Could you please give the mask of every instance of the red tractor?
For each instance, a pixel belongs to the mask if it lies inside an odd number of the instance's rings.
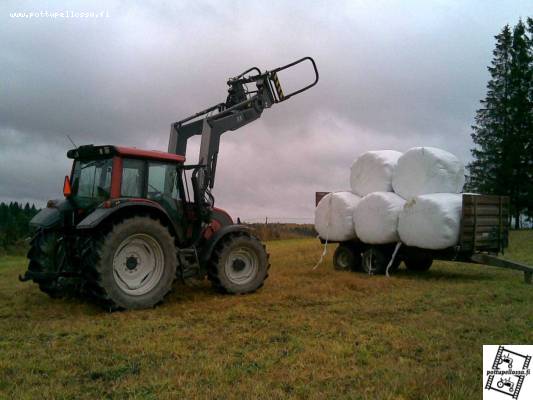
[[[162,301],[169,292],[176,277],[184,279],[208,277],[215,288],[223,292],[236,294],[253,292],[262,286],[268,275],[269,262],[265,247],[245,225],[235,224],[226,212],[214,206],[213,189],[220,137],[225,132],[235,130],[259,118],[263,110],[317,84],[318,74],[314,61],[308,57],[265,73],[254,67],[228,81],[229,93],[225,103],[220,103],[172,125],[168,153],[108,145],[100,146],[86,145],[68,151],[67,156],[74,160],[71,175],[64,178],[64,200],[53,200],[29,223],[35,231],[28,254],[29,266],[21,281],[33,280],[43,291],[53,297],[83,294],[99,301],[108,309],[132,309],[152,307]],[[287,95],[282,92],[277,73],[294,65],[308,61],[316,76],[312,83]],[[197,165],[184,165],[187,141],[193,135],[201,135],[200,157]],[[257,89],[249,91],[247,85],[253,83]]]

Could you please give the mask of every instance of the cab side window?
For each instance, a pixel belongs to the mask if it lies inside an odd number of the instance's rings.
[[[121,188],[121,197],[143,197],[144,175],[144,168],[145,162],[141,160],[128,159],[124,159],[123,162],[122,181]]]
[[[176,186],[176,179],[177,173],[175,165],[155,162],[149,162],[148,167],[148,197],[151,198],[162,195],[176,199],[178,199],[178,196]]]

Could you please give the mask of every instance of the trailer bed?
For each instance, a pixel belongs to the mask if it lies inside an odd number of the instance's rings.
[[[509,198],[505,196],[474,194],[462,194],[462,212],[458,244],[454,246],[440,250],[423,249],[405,245],[393,243],[382,245],[373,245],[362,242],[358,239],[341,242],[334,255],[334,264],[337,269],[365,270],[371,274],[373,266],[378,273],[388,273],[389,269],[393,272],[399,265],[403,261],[409,269],[424,271],[429,269],[433,260],[457,261],[517,270],[524,272],[524,282],[531,284],[533,275],[533,267],[525,264],[499,258],[498,255],[504,253],[509,244],[509,225],[510,221]],[[329,192],[316,192],[315,197],[316,204]],[[320,238],[322,244],[327,240]]]

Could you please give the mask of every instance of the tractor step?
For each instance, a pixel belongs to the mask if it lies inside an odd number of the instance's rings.
[[[199,276],[201,272],[201,268],[199,259],[198,254],[196,248],[186,248],[184,249],[178,249],[178,259],[180,264],[181,270],[181,275],[182,279],[187,279],[193,277]]]

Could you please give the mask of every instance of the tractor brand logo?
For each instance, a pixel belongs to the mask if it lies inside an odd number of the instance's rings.
[[[483,360],[485,372],[483,400],[494,399],[507,399],[511,398],[517,400],[521,398],[526,399],[531,399],[533,395],[533,378],[530,378],[531,371],[529,368],[533,352],[533,345],[497,346],[491,346],[483,345]]]

